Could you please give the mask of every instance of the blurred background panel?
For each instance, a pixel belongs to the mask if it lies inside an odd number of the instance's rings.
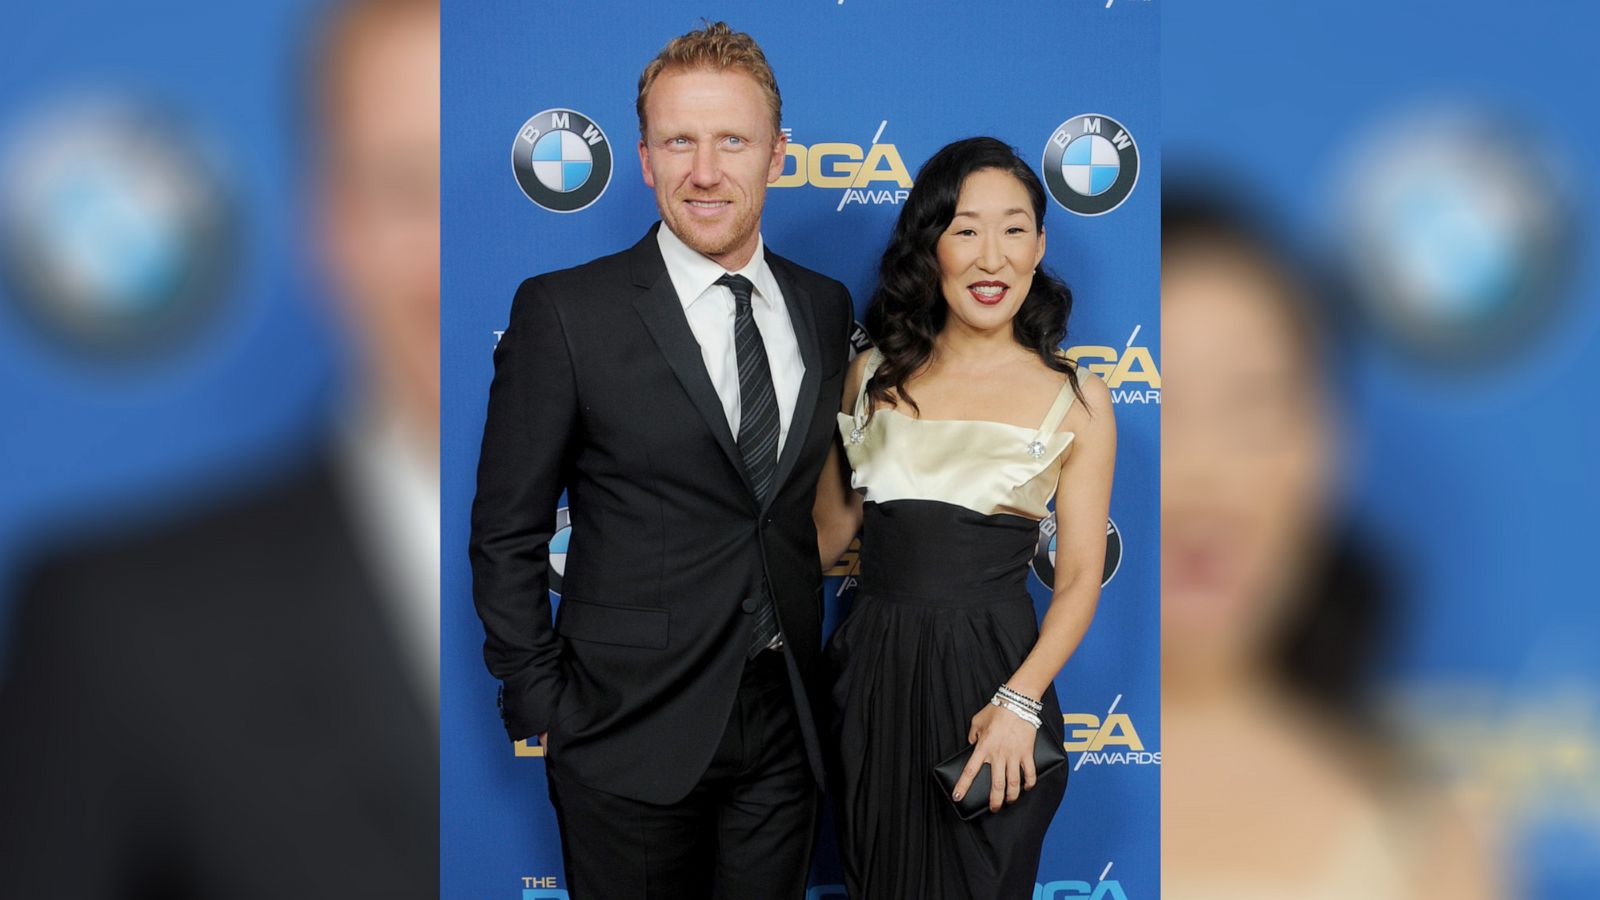
[[[308,436],[327,414],[340,356],[306,262],[301,234],[308,219],[296,170],[301,147],[305,44],[325,5],[314,0],[251,4],[164,2],[135,5],[69,0],[58,4],[7,4],[4,76],[0,82],[0,375],[5,407],[0,456],[0,567],[10,570],[21,547],[67,527],[91,527],[145,509],[175,509],[257,471]]]
[[[1308,897],[1360,827],[1331,827],[1291,863],[1198,861],[1196,823],[1214,800],[1189,789],[1208,772],[1181,762],[1204,735],[1235,734],[1229,756],[1296,762],[1298,777],[1336,781],[1392,834],[1408,834],[1385,811],[1410,788],[1459,815],[1417,819],[1462,825],[1455,846],[1480,848],[1465,886],[1436,869],[1410,895],[1590,897],[1600,888],[1600,594],[1594,572],[1600,440],[1600,286],[1597,282],[1596,168],[1600,121],[1593,113],[1592,38],[1600,17],[1592,6],[1566,3],[1212,2],[1163,5],[1163,111],[1167,186],[1215,213],[1211,242],[1188,232],[1186,264],[1163,258],[1164,353],[1175,394],[1163,413],[1165,717],[1169,750],[1164,781],[1164,886],[1221,883],[1253,896],[1268,884],[1299,882]],[[1207,670],[1202,637],[1173,630],[1173,622],[1215,613],[1252,625],[1287,608],[1343,612],[1322,623],[1350,622],[1351,606],[1330,600],[1330,578],[1295,541],[1242,531],[1208,544],[1174,526],[1211,509],[1196,499],[1264,443],[1244,439],[1238,453],[1205,457],[1206,436],[1270,403],[1267,376],[1301,382],[1292,417],[1252,420],[1272,440],[1316,434],[1319,454],[1296,478],[1256,483],[1304,490],[1260,505],[1334,555],[1336,540],[1359,542],[1375,581],[1356,595],[1371,605],[1367,638],[1338,640],[1352,692],[1332,707],[1280,667],[1234,682],[1292,704],[1209,704],[1173,680]],[[1234,796],[1257,823],[1308,815],[1307,792],[1258,790],[1268,780],[1259,767]],[[1295,340],[1289,318],[1310,326],[1326,354],[1297,353],[1298,366],[1274,370],[1269,344]],[[1424,867],[1428,843],[1395,838],[1368,869]],[[1314,765],[1274,744],[1316,734],[1316,748],[1353,744]],[[1230,564],[1263,572],[1255,594],[1216,576]],[[1230,393],[1217,406],[1181,387],[1186,380]],[[1252,652],[1282,652],[1284,635],[1275,631]],[[1407,773],[1397,780],[1370,770],[1374,757]],[[1385,878],[1373,873],[1364,894],[1384,897]],[[1294,564],[1265,561],[1265,552],[1294,550]],[[1316,308],[1309,317],[1278,315],[1302,302]],[[1227,843],[1240,835],[1213,826],[1209,838]],[[1210,327],[1237,312],[1235,332]]]
[[[6,6],[0,95],[0,798],[0,897],[436,897],[438,829],[438,6],[430,0],[358,0],[253,4],[68,2]]]

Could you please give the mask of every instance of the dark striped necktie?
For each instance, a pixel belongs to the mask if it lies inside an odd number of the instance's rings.
[[[718,279],[716,284],[729,288],[735,299],[734,337],[739,379],[740,413],[737,443],[757,501],[764,504],[773,487],[776,471],[780,426],[778,406],[767,355],[752,309],[753,282],[743,276],[728,274]],[[763,583],[761,603],[755,615],[756,619],[748,655],[752,657],[773,643],[780,635],[775,611],[767,585]]]

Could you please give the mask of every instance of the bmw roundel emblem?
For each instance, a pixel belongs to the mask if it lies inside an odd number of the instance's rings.
[[[527,197],[542,208],[559,213],[577,212],[593,204],[605,191],[611,178],[613,163],[609,142],[601,128],[589,118],[574,110],[558,108],[538,112],[523,124],[514,141],[512,152],[513,169],[518,185]]]
[[[562,584],[566,563],[567,553],[571,535],[571,515],[568,507],[562,507],[557,510],[554,532],[549,543],[548,583],[550,592],[559,597],[562,591]]]
[[[1571,186],[1565,148],[1512,112],[1488,107],[1464,106],[1403,112],[1372,127],[1366,139],[1349,151],[1333,203],[1347,291],[1376,333],[1417,362],[1450,368],[1509,362],[1530,349],[1576,307],[1564,307],[1571,284],[1576,216],[1583,192]]]
[[[1035,555],[1031,564],[1034,574],[1046,588],[1053,589],[1054,585],[1057,535],[1055,517],[1051,515],[1041,520]],[[1123,546],[1120,531],[1113,520],[1108,518],[1106,528],[1106,556],[1102,574],[1102,587],[1109,583],[1120,568],[1123,552]]]
[[[1139,153],[1133,137],[1121,123],[1107,116],[1096,114],[1083,114],[1067,120],[1054,131],[1046,145],[1042,165],[1044,181],[1053,198],[1067,211],[1086,216],[1097,216],[1111,211],[1121,205],[1134,190],[1139,175]]]
[[[850,355],[852,359],[857,355],[866,351],[873,346],[872,340],[864,325],[858,320],[852,320],[852,326],[849,337]]]
[[[124,359],[145,358],[193,339],[229,297],[228,289],[237,261],[237,209],[227,176],[231,170],[199,125],[145,98],[108,94],[71,101],[37,119],[28,121],[8,140],[0,184],[0,299],[16,303],[34,326],[69,349]]]

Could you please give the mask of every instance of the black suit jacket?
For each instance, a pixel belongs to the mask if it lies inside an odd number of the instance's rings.
[[[438,888],[438,763],[436,725],[418,700],[390,632],[389,616],[329,458],[320,456],[202,508],[62,548],[28,566],[13,615],[7,671],[0,685],[0,898],[131,898],[436,897]]]
[[[808,755],[820,783],[822,758],[808,701],[819,666],[823,598],[812,509],[816,481],[834,434],[853,309],[844,285],[767,252],[767,261],[785,298],[806,370],[778,465],[776,487],[764,505],[754,497],[723,410],[666,269],[653,229],[626,251],[522,282],[497,349],[472,514],[471,554],[475,602],[486,631],[484,654],[490,671],[502,681],[501,714],[513,740],[549,731],[551,757],[583,784],[648,802],[667,803],[683,798],[707,768],[731,712],[764,576],[776,603]],[[572,527],[556,621],[551,625],[548,546],[562,489],[567,489]]]

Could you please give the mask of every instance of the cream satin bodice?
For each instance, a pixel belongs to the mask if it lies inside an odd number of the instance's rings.
[[[987,420],[934,420],[917,418],[889,406],[868,414],[866,385],[884,358],[873,348],[864,372],[852,414],[838,413],[837,419],[852,472],[852,486],[864,492],[866,501],[882,503],[912,499],[940,501],[961,506],[984,515],[1011,514],[1039,520],[1049,515],[1048,503],[1056,492],[1059,473],[1075,433],[1057,431],[1075,397],[1070,383],[1064,384],[1040,426],[1035,429]]]

